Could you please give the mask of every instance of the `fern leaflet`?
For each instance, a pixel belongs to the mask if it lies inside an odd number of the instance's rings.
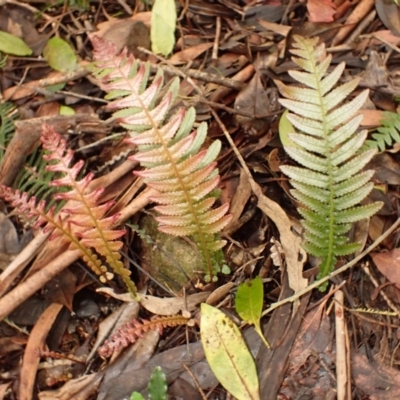
[[[281,170],[289,177],[294,188],[291,193],[303,206],[299,208],[305,230],[303,247],[309,253],[321,258],[319,278],[324,277],[332,271],[338,256],[349,255],[359,248],[359,243],[348,243],[347,233],[350,229],[352,223],[371,216],[381,208],[382,204],[378,202],[362,206],[358,205],[373,188],[373,183],[369,182],[374,172],[370,170],[360,172],[376,153],[375,149],[357,153],[365,141],[367,132],[356,132],[363,116],[355,115],[367,98],[368,90],[363,91],[350,101],[346,102],[346,97],[357,87],[359,80],[355,79],[334,88],[345,67],[344,63],[337,65],[332,72],[327,73],[332,57],[326,54],[324,44],[318,45],[318,38],[306,39],[295,35],[294,49],[290,51],[296,56],[292,58],[302,71],[289,71],[290,76],[305,86],[300,87],[280,85],[279,90],[286,99],[280,99],[281,104],[291,112],[286,116],[298,131],[289,134],[289,138],[296,146],[285,146],[285,151],[298,163],[304,167],[282,166]]]

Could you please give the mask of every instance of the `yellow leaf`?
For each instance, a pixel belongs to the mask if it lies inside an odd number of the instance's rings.
[[[224,313],[209,305],[203,303],[201,307],[201,322],[200,326],[202,342],[206,357],[210,367],[221,384],[226,390],[239,400],[260,400],[258,377],[254,360],[246,345],[238,328]]]

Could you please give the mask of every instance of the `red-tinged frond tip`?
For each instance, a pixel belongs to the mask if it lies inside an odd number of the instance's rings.
[[[96,60],[106,60],[111,58],[118,54],[117,46],[115,44],[100,37],[95,34],[90,34],[89,37],[94,49],[93,55]]]

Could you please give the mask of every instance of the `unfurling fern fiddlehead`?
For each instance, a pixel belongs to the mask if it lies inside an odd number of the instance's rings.
[[[375,171],[371,170],[360,172],[376,153],[375,149],[358,153],[366,138],[367,131],[356,132],[363,117],[356,114],[367,98],[368,90],[363,91],[350,101],[346,102],[346,97],[357,87],[359,80],[355,79],[334,88],[345,67],[344,63],[338,64],[331,73],[326,73],[330,65],[331,56],[326,54],[324,44],[318,45],[318,38],[310,39],[295,36],[294,49],[290,51],[295,55],[292,59],[304,71],[288,71],[291,77],[305,86],[301,87],[280,85],[279,90],[286,99],[280,100],[281,104],[289,110],[288,119],[298,131],[288,135],[292,145],[284,146],[287,154],[304,167],[282,166],[281,170],[289,177],[294,188],[291,193],[303,206],[299,208],[305,230],[303,247],[309,253],[321,258],[320,273],[319,277],[323,277],[331,272],[338,256],[351,254],[359,248],[359,243],[348,243],[347,235],[352,223],[371,216],[381,208],[382,204],[378,202],[362,206],[358,205],[373,188],[373,183],[369,182]]]
[[[178,91],[179,80],[175,79],[162,99],[158,99],[163,83],[163,76],[160,69],[150,85],[148,81],[149,75],[149,66],[138,61],[125,50],[119,55],[115,46],[97,37],[92,37],[95,61],[94,73],[101,83],[101,87],[110,94],[106,97],[113,100],[107,107],[115,111],[114,116],[128,131],[131,137],[128,141],[137,146],[138,152],[132,159],[140,162],[144,170],[135,173],[144,178],[147,185],[157,190],[158,194],[150,199],[158,204],[155,208],[160,215],[156,218],[159,223],[159,228],[162,232],[178,236],[192,236],[198,245],[202,255],[207,273],[206,280],[215,278],[216,273],[224,270],[221,260],[220,250],[226,242],[219,239],[218,234],[230,220],[230,216],[226,214],[229,204],[212,209],[216,199],[214,191],[220,181],[215,161],[220,149],[220,144],[217,140],[206,150],[200,150],[207,136],[207,129],[205,124],[200,125],[196,131],[192,131],[195,115],[194,109],[181,109],[169,116],[169,112]]]

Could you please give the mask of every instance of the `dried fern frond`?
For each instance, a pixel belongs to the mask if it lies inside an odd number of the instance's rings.
[[[138,320],[134,320],[119,329],[117,333],[112,336],[110,340],[106,340],[102,346],[98,350],[99,355],[105,358],[109,357],[115,352],[136,342],[139,338],[143,337],[143,334],[151,330],[158,331],[161,335],[165,327],[172,327],[180,325],[187,325],[189,320],[189,319],[179,315],[174,316],[156,317],[150,320],[143,320],[140,323]]]
[[[377,128],[376,132],[371,135],[373,139],[367,140],[366,141],[363,147],[364,150],[371,149],[376,149],[379,151],[385,151],[387,147],[391,147],[395,143],[400,143],[400,114],[396,113],[388,112],[383,112],[383,117],[381,121],[381,127]]]
[[[46,170],[62,175],[61,177],[50,182],[51,186],[68,189],[68,191],[54,194],[54,199],[66,202],[65,206],[57,213],[55,205],[46,210],[46,203],[19,191],[5,186],[0,186],[0,197],[9,202],[28,218],[32,219],[36,228],[43,227],[44,232],[51,232],[51,239],[59,238],[65,242],[70,243],[71,250],[79,250],[83,259],[88,265],[100,278],[104,282],[113,276],[108,270],[107,264],[112,268],[114,272],[121,276],[131,293],[136,296],[136,287],[129,277],[130,273],[123,265],[119,251],[122,246],[122,241],[116,240],[125,234],[125,230],[116,230],[111,228],[118,217],[117,213],[109,217],[105,216],[108,210],[115,204],[111,201],[100,205],[98,201],[103,191],[102,187],[88,193],[87,188],[94,175],[90,173],[80,180],[76,179],[84,164],[82,160],[72,165],[73,151],[66,148],[66,141],[48,125],[44,125],[40,140],[47,154],[43,156],[48,164]],[[105,259],[105,264],[101,258]]]
[[[165,95],[159,100],[159,94],[163,86],[163,75],[161,69],[149,84],[149,66],[138,61],[125,50],[119,55],[115,46],[95,36],[92,40],[94,48],[95,67],[94,72],[101,83],[101,87],[108,92],[107,98],[114,100],[107,107],[116,111],[113,116],[130,132],[129,142],[137,146],[138,151],[132,158],[140,163],[144,170],[135,173],[144,178],[146,184],[158,191],[158,195],[153,196],[151,200],[159,204],[155,209],[160,215],[157,219],[161,232],[179,236],[193,236],[202,254],[207,273],[206,280],[215,278],[216,273],[221,271],[219,252],[226,242],[219,239],[218,234],[227,224],[231,217],[226,215],[229,205],[225,204],[216,208],[212,208],[216,201],[214,192],[220,180],[215,160],[220,150],[220,142],[216,141],[206,150],[200,150],[206,138],[207,132],[207,124],[201,124],[196,131],[192,131],[196,113],[193,108],[179,110],[170,116],[169,112],[177,94],[179,83],[178,77],[170,84]]]
[[[377,151],[373,150],[358,153],[367,136],[367,131],[357,132],[362,116],[356,114],[368,97],[368,90],[363,91],[350,101],[346,101],[347,96],[357,87],[359,80],[355,79],[335,87],[345,67],[344,63],[337,65],[331,72],[327,73],[332,57],[326,54],[324,44],[318,45],[318,38],[306,39],[299,36],[294,36],[294,47],[291,51],[296,57],[292,58],[302,71],[288,71],[291,77],[302,84],[302,87],[280,85],[279,90],[286,99],[280,100],[281,104],[291,112],[286,116],[297,130],[287,135],[296,146],[285,146],[286,153],[303,167],[289,166],[282,166],[281,170],[289,177],[294,188],[291,193],[303,206],[299,208],[305,230],[303,247],[309,253],[321,258],[320,273],[319,277],[324,277],[332,270],[338,256],[351,254],[359,248],[359,243],[348,243],[347,233],[350,229],[352,223],[371,216],[382,207],[382,203],[374,203],[363,206],[358,205],[373,188],[373,183],[369,182],[374,172],[370,170],[361,172],[364,166],[369,162]]]

